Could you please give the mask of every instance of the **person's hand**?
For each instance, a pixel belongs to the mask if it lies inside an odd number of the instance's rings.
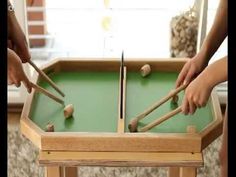
[[[194,114],[197,108],[205,107],[210,95],[213,88],[213,87],[208,81],[206,77],[201,74],[198,77],[192,81],[186,89],[185,91],[185,95],[183,99],[182,106],[182,113],[186,114],[184,115],[190,114]]]
[[[31,92],[32,88],[31,84],[23,70],[22,63],[20,59],[16,53],[13,50],[9,49],[8,50],[8,85],[10,85],[14,84],[16,87],[20,87],[22,81],[26,88],[29,93]]]
[[[200,53],[199,53],[193,57],[194,58],[189,59],[182,69],[176,81],[176,88],[183,84],[186,85],[188,85],[197,75],[201,73],[206,66],[207,66],[208,60],[205,59],[204,54]]]
[[[13,12],[8,11],[8,47],[16,52],[19,57],[23,63],[25,63],[29,61],[31,57],[30,53],[29,53],[27,41],[25,36],[15,16],[15,13]]]

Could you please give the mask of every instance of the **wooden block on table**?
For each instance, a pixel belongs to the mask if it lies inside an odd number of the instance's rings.
[[[66,119],[72,116],[74,111],[74,106],[71,104],[67,105],[64,109],[64,116]]]
[[[140,74],[141,72],[142,77],[145,77],[151,73],[151,68],[149,64],[144,64],[146,65],[142,66],[141,70],[140,68]]]
[[[48,123],[46,127],[46,131],[49,132],[54,132],[54,125],[52,123]]]

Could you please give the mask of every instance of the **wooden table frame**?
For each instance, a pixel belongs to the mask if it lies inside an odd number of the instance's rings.
[[[76,152],[50,151],[41,151],[39,157],[39,164],[42,166],[46,166],[45,171],[46,177],[78,177],[77,166],[91,166],[126,167],[169,167],[168,177],[196,177],[197,173],[196,174],[197,168],[203,166],[203,160],[202,153],[152,153],[144,152],[142,153],[136,152]]]
[[[133,133],[125,132],[124,124],[125,118],[122,121],[117,114],[118,119],[117,132],[113,133],[96,133],[74,132],[46,132],[33,123],[28,116],[30,112],[30,106],[33,100],[35,94],[34,90],[27,99],[22,112],[21,119],[21,127],[22,133],[34,143],[38,147],[42,150],[53,150],[82,151],[111,151],[120,152],[124,151],[137,152],[199,152],[222,133],[222,118],[219,101],[215,92],[215,91],[212,92],[210,100],[210,104],[212,107],[212,112],[214,116],[214,121],[203,130],[197,134],[177,133]],[[47,73],[62,71],[117,71],[119,72],[120,63],[119,59],[108,59],[104,60],[92,59],[81,60],[77,59],[57,59],[41,69]],[[157,70],[160,71],[180,71],[187,59],[155,59],[142,61],[141,59],[131,60],[126,59],[125,61],[126,71],[138,71],[145,63],[149,63],[151,66],[153,71]],[[40,77],[36,73],[34,79],[36,83],[38,82]],[[124,78],[126,78],[126,72],[124,72]],[[124,93],[124,104],[125,102],[125,91]],[[125,105],[123,109],[125,111]]]
[[[121,119],[117,115],[117,132],[113,133],[96,133],[74,132],[46,132],[38,127],[28,116],[30,112],[30,107],[34,97],[34,90],[27,99],[22,112],[20,123],[22,133],[40,149],[39,164],[46,167],[46,175],[49,177],[61,177],[68,173],[72,177],[76,170],[72,166],[82,166],[86,165],[99,166],[150,166],[159,167],[161,166],[170,167],[169,173],[169,177],[196,177],[196,168],[203,165],[202,150],[206,147],[222,133],[222,116],[219,101],[215,91],[211,92],[210,103],[214,117],[214,121],[212,122],[200,132],[178,133],[132,133],[126,132],[124,127],[125,117]],[[46,73],[62,71],[115,71],[119,72],[120,68],[120,59],[93,59],[64,58],[55,60],[41,68]],[[126,72],[131,71],[138,71],[146,63],[150,64],[153,71],[180,71],[188,59],[180,58],[172,59],[125,59],[125,65],[124,80],[126,80]],[[40,77],[35,73],[33,82],[39,82]],[[124,82],[124,90],[123,95],[124,105],[123,110],[125,110],[125,91],[126,85]]]

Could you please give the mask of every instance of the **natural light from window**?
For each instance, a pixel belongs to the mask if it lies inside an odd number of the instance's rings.
[[[133,58],[166,58],[170,57],[170,21],[172,17],[177,15],[193,6],[194,0],[177,0],[179,1],[169,0],[162,1],[156,0],[75,0],[59,0],[55,1],[51,0],[47,0],[45,5],[46,11],[45,23],[47,31],[47,45],[43,48],[36,48],[30,49],[36,54],[42,55],[41,58],[66,57],[97,57],[101,58],[106,57],[113,57],[117,58],[121,56],[121,51],[124,50],[126,57]]]

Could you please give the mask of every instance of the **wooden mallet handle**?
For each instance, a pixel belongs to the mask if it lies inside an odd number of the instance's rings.
[[[139,132],[145,132],[162,123],[162,122],[167,120],[173,116],[179,113],[180,111],[181,113],[182,108],[181,110],[181,106],[179,107],[163,116],[157,119],[151,123],[145,126],[138,131]]]
[[[137,119],[137,121],[141,120],[142,119],[152,112],[154,110],[163,104],[175,95],[187,87],[187,85],[181,85],[181,86],[172,91],[165,97],[164,97],[160,100],[156,102],[151,106],[145,110],[145,111],[138,115],[135,119]]]
[[[30,60],[29,63],[44,79],[57,91],[60,95],[64,97],[65,95],[58,87],[46,74],[33,63],[34,62]]]
[[[64,101],[62,100],[58,97],[54,95],[45,89],[31,82],[32,87],[37,91],[38,91],[44,94],[50,98],[64,106]]]

